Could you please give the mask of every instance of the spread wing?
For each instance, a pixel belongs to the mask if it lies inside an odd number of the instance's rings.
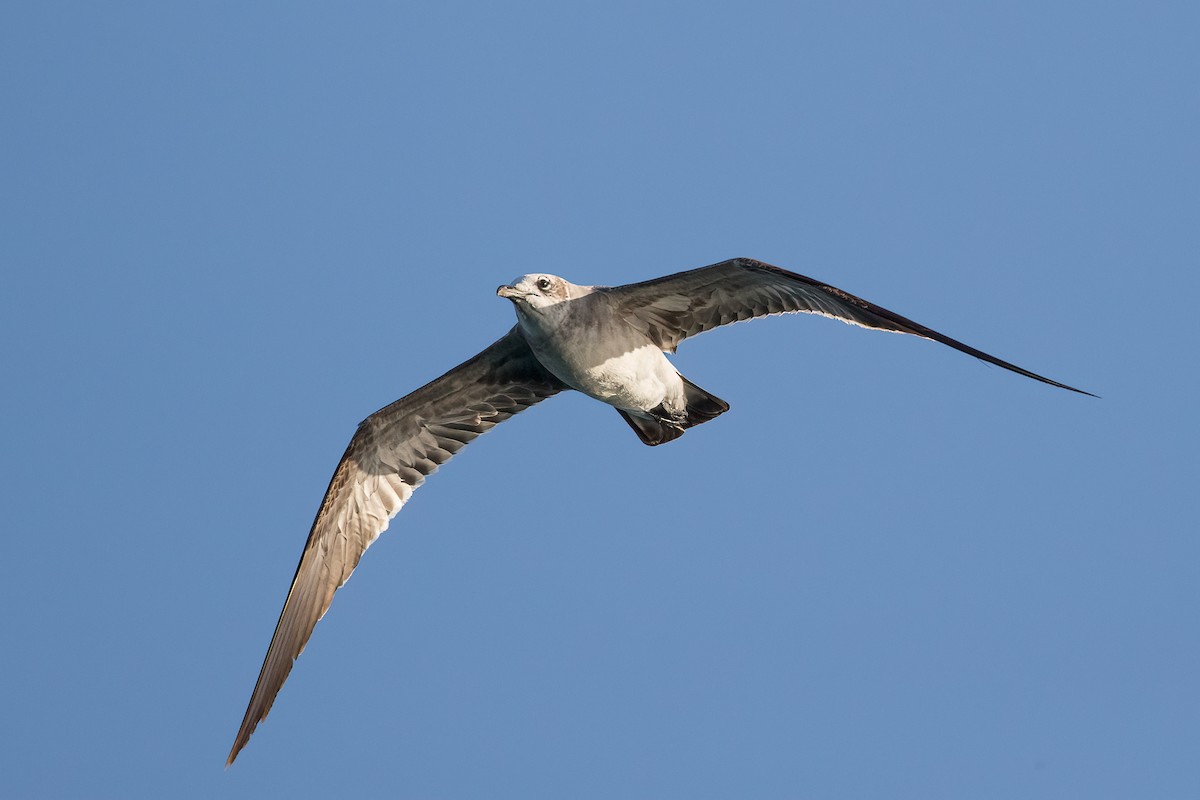
[[[737,258],[699,269],[679,273],[644,282],[602,289],[616,305],[618,313],[665,351],[673,352],[682,340],[727,324],[768,315],[791,313],[815,313],[867,328],[915,335],[944,344],[982,360],[1044,383],[1083,394],[1094,395],[1036,374],[983,352],[858,297],[805,276],[747,258]]]
[[[470,360],[367,418],[358,428],[334,474],[315,519],[244,718],[226,764],[232,763],[258,724],[266,715],[318,620],[326,613],[335,591],[346,582],[365,551],[388,526],[390,520],[428,476],[472,440],[513,415],[566,388],[538,362],[515,326],[509,333]]]

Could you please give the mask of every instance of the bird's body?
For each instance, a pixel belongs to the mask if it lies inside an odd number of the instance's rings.
[[[364,420],[339,463],[314,521],[256,685],[227,762],[231,764],[269,708],[315,626],[364,553],[425,478],[477,436],[519,412],[563,390],[573,389],[615,407],[646,445],[658,445],[679,437],[685,430],[723,414],[730,406],[682,377],[666,357],[684,339],[733,322],[774,314],[813,313],[863,327],[924,337],[1038,381],[1075,392],[1088,394],[991,356],[835,287],[750,259],[733,260],[636,284],[613,287],[578,286],[550,274],[526,275],[496,291],[514,303],[518,325],[478,355]]]
[[[679,374],[660,350],[649,344],[641,344],[625,351],[608,353],[596,358],[573,359],[551,347],[533,350],[540,362],[557,377],[573,389],[622,410],[645,413],[659,406],[683,411],[683,384]],[[602,351],[594,351],[598,356]]]
[[[622,411],[641,417],[648,417],[659,407],[668,415],[683,416],[686,406],[684,381],[660,348],[613,310],[610,296],[595,287],[577,286],[555,276],[528,275],[516,280],[511,287],[501,287],[497,292],[515,301],[519,330],[540,363],[567,386]],[[530,306],[515,287],[536,287],[537,280],[548,280],[563,291],[565,298],[551,306],[539,309]]]

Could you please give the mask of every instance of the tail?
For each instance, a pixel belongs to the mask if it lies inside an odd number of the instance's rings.
[[[644,444],[654,446],[674,440],[680,437],[686,429],[713,419],[730,409],[729,404],[704,390],[680,376],[683,383],[686,405],[683,417],[673,417],[661,405],[643,415],[634,415],[622,409],[617,409],[619,413],[636,433]]]
[[[687,422],[683,427],[687,428],[707,422],[728,411],[730,407],[728,403],[695,385],[681,375],[685,393]]]

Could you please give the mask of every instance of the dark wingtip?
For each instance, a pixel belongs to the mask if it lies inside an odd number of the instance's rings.
[[[1084,390],[1076,388],[1028,371],[1021,368],[1016,368],[1012,365],[996,360],[990,363],[997,363],[1001,366],[1036,380],[1052,386],[1098,399],[1102,399],[1100,396]]]

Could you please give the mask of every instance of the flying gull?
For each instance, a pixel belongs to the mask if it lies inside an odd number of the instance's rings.
[[[665,356],[687,338],[730,323],[776,314],[814,313],[866,328],[920,336],[1043,383],[1082,394],[1090,394],[1010,364],[835,287],[755,260],[740,258],[647,281],[615,287],[579,286],[550,274],[529,274],[496,290],[515,305],[517,325],[472,359],[368,417],[359,426],[335,472],[314,521],[251,698],[226,765],[232,763],[267,712],[316,625],[365,552],[424,479],[476,437],[515,414],[559,392],[572,388],[614,407],[645,445],[658,445],[677,439],[688,428],[713,419],[728,410],[730,405],[681,376]]]

